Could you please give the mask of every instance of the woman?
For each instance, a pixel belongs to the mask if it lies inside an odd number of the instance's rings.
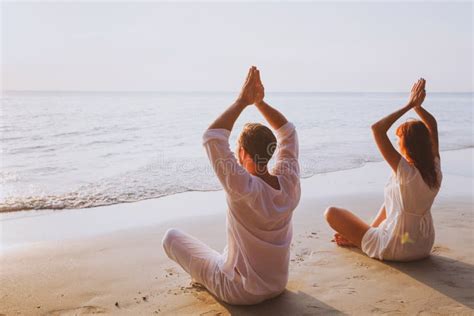
[[[413,85],[409,101],[406,106],[375,123],[372,128],[375,141],[382,155],[393,171],[384,191],[384,202],[375,219],[370,226],[351,212],[342,208],[330,207],[325,211],[325,216],[330,226],[336,231],[335,238],[336,243],[341,246],[357,246],[370,257],[382,260],[405,261],[417,260],[429,256],[434,242],[434,229],[430,209],[439,190],[442,178],[440,166],[437,125],[435,118],[421,106],[425,97],[425,80],[421,79]],[[393,146],[387,135],[389,128],[403,115],[411,109],[415,110],[421,120],[410,120],[400,125],[396,131],[400,153]]]

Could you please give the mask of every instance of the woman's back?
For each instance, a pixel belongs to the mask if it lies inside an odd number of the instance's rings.
[[[418,169],[407,161],[402,156],[398,167],[396,176],[392,178],[392,182],[388,185],[392,187],[386,193],[391,194],[385,198],[395,199],[395,201],[399,201],[399,207],[400,211],[419,215],[423,215],[430,210],[436,196],[439,191],[439,187],[435,188],[430,188],[426,183]],[[440,184],[442,176],[440,166],[440,161],[437,156],[434,163],[435,165],[435,170]],[[399,194],[399,198],[395,196]]]
[[[386,260],[391,260],[406,261],[418,259],[425,257],[430,254],[434,239],[435,233],[431,215],[431,207],[440,188],[431,188],[427,185],[418,169],[406,161],[402,156],[397,170],[397,174],[392,176],[385,190],[385,202],[387,213],[387,220],[380,228],[384,231],[387,237],[385,244],[380,245],[384,248],[381,252],[381,257]],[[441,181],[440,159],[436,157],[435,162],[437,177]]]

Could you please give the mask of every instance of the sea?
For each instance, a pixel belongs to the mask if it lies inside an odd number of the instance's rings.
[[[31,210],[86,208],[151,199],[188,191],[220,190],[220,185],[213,172],[202,145],[203,131],[236,99],[236,93],[214,92],[46,92],[9,91],[1,93],[0,122],[0,212],[7,212]],[[297,128],[299,138],[301,174],[304,179],[316,174],[361,167],[366,163],[382,159],[373,140],[370,126],[380,118],[402,107],[407,101],[407,93],[275,93],[266,94],[267,102],[281,111]],[[441,150],[453,150],[473,147],[473,93],[429,93],[423,106],[437,117]],[[249,106],[235,124],[230,141],[231,147],[235,149],[237,137],[245,122],[265,122],[255,107]],[[416,113],[412,111],[399,120],[388,133],[396,145],[395,126],[411,118],[416,118]]]

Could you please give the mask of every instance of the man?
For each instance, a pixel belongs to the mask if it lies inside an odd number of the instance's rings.
[[[260,79],[260,73],[256,67],[251,67],[238,99],[222,115],[215,120],[204,134],[203,143],[214,170],[225,191],[228,205],[227,222],[227,246],[222,255],[193,237],[175,229],[168,230],[163,240],[163,246],[168,256],[179,264],[197,282],[205,286],[208,291],[224,302],[241,305],[255,304],[276,296],[283,292],[287,284],[292,232],[292,213],[300,200],[300,191],[297,136],[294,126],[279,112],[264,101],[264,89]],[[255,105],[276,132],[277,137],[264,125],[252,123],[245,126],[239,138],[237,152],[238,161],[230,149],[228,138],[235,122],[244,109],[251,104]],[[266,168],[277,146],[278,140],[278,148],[275,165],[271,172]]]

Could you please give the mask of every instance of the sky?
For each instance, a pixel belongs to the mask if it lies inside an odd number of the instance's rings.
[[[249,66],[255,65],[260,68],[263,82],[267,91],[296,92],[346,91],[351,92],[401,92],[409,90],[413,82],[420,77],[426,78],[428,90],[442,92],[473,92],[473,2],[416,3],[404,2],[380,3],[322,3],[212,3],[56,2],[1,2],[1,86],[3,90],[134,91],[235,91],[240,88]]]

